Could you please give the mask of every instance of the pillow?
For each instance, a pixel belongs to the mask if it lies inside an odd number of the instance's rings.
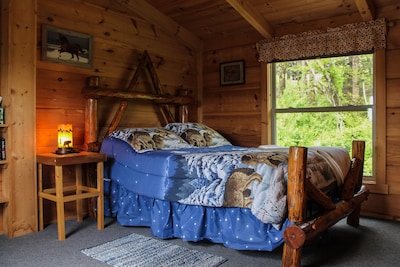
[[[110,136],[123,140],[130,144],[134,148],[136,152],[143,152],[151,150],[167,149],[186,148],[190,148],[191,146],[174,132],[169,131],[164,128],[160,127],[154,128],[130,128],[119,130],[114,131]]]
[[[169,123],[164,127],[168,130],[176,133],[191,145],[198,147],[211,147],[227,145],[232,145],[231,143],[215,130],[201,123],[196,123],[191,122],[187,123]]]

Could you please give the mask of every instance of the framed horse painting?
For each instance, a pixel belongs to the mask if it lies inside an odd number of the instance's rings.
[[[62,29],[47,25],[42,25],[42,60],[57,63],[67,64],[81,67],[90,68],[92,67],[92,36],[85,34]]]

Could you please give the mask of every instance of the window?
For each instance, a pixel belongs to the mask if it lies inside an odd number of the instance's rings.
[[[337,146],[344,147],[350,151],[352,139],[366,140],[364,171],[364,176],[370,176],[374,173],[373,150],[375,111],[374,66],[374,54],[369,54],[281,62],[277,63],[271,63],[272,71],[272,81],[270,85],[272,134],[271,138],[273,143],[284,146],[296,145],[313,146]]]

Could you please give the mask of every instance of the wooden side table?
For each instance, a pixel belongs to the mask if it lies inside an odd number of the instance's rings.
[[[76,205],[77,221],[82,221],[83,217],[82,210],[82,199],[97,197],[97,224],[99,230],[104,229],[104,192],[103,188],[104,170],[104,161],[106,161],[106,155],[101,153],[87,152],[81,152],[72,154],[58,155],[53,153],[41,154],[37,155],[38,171],[38,185],[39,219],[39,230],[44,230],[43,213],[43,199],[47,199],[56,203],[58,231],[58,240],[65,240],[65,227],[64,204],[65,202],[76,201]],[[97,187],[84,186],[82,183],[82,165],[88,163],[97,163]],[[49,165],[54,166],[55,172],[55,188],[51,188],[43,189],[43,165]],[[75,185],[67,186],[63,186],[63,166],[67,165],[75,165],[75,175],[76,181]],[[64,195],[67,191],[71,194]]]

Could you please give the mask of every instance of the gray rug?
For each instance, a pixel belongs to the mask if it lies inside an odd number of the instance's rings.
[[[172,244],[167,241],[160,241],[153,238],[131,233],[130,235],[102,244],[98,246],[82,250],[81,252],[88,256],[105,263],[114,266],[120,266],[161,267],[165,267],[169,266],[174,267],[206,266],[204,267],[218,266],[227,260],[221,257]]]

